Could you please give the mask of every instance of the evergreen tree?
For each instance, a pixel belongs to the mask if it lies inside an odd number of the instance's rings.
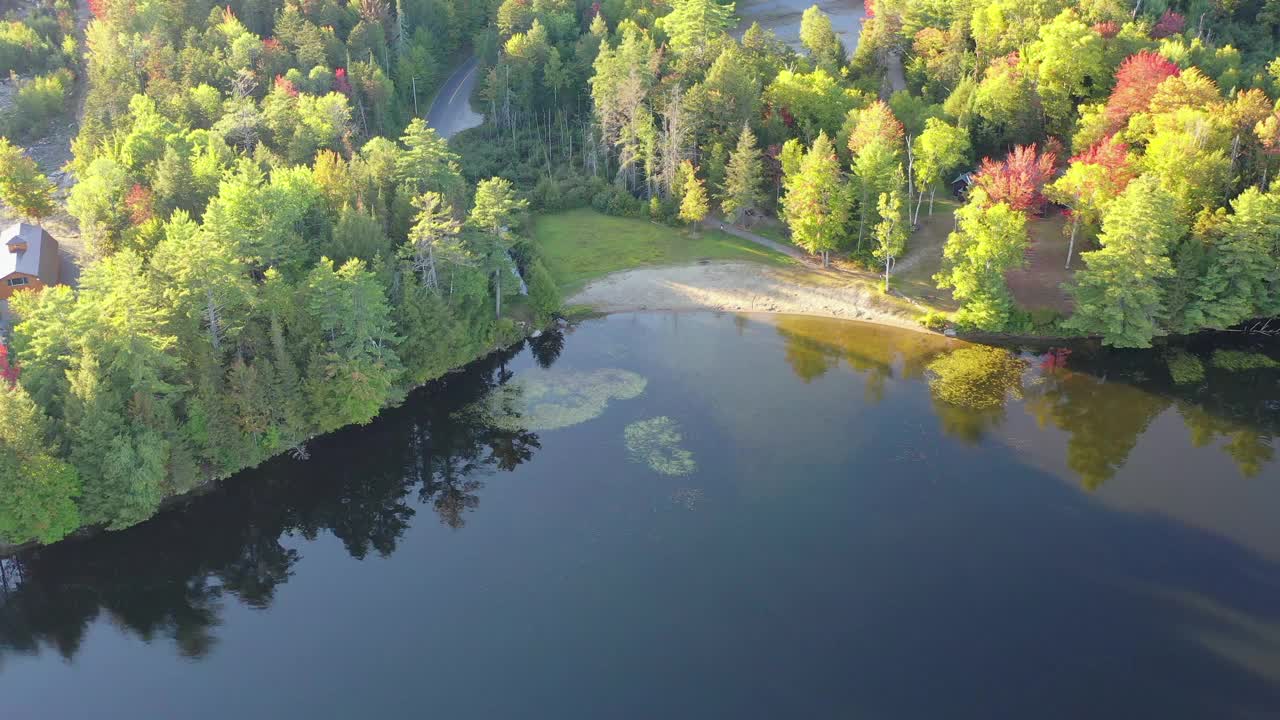
[[[727,168],[724,193],[721,199],[721,209],[735,222],[740,221],[742,214],[756,207],[761,200],[761,188],[763,181],[763,166],[755,136],[748,125],[744,124],[735,150],[732,154]]]
[[[1160,332],[1162,319],[1166,316],[1164,283],[1175,274],[1168,253],[1187,230],[1179,218],[1176,197],[1153,176],[1143,176],[1132,183],[1110,207],[1104,220],[1099,250],[1082,254],[1086,267],[1078,273],[1072,291],[1076,300],[1076,308],[1068,327],[1085,333],[1101,335],[1105,343],[1119,347],[1149,347],[1151,339]]]

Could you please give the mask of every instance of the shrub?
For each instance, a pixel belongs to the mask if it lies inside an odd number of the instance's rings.
[[[29,137],[40,134],[56,118],[64,113],[72,81],[70,72],[63,69],[50,74],[39,76],[27,82],[21,83],[12,108],[4,120],[4,129],[9,135],[19,137]]]
[[[529,291],[529,299],[538,324],[542,325],[551,320],[560,309],[562,300],[559,289],[554,279],[541,260],[535,258],[529,266],[527,273],[527,283]]]
[[[1057,310],[1050,308],[1037,308],[1029,311],[1029,318],[1031,326],[1034,332],[1039,333],[1046,333],[1054,330],[1062,318],[1062,315]]]
[[[929,311],[919,317],[918,322],[927,329],[937,332],[944,330],[951,321],[947,313],[935,311]]]
[[[23,73],[50,68],[56,59],[55,48],[33,28],[20,21],[12,20],[0,23],[0,75],[7,76],[10,72]]]

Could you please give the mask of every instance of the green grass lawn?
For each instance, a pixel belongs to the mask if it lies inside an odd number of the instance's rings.
[[[790,258],[724,232],[673,228],[646,220],[612,217],[586,208],[539,216],[534,224],[534,235],[549,270],[568,297],[592,280],[617,271],[646,266],[686,264],[703,260],[746,260],[781,266],[791,264]]]

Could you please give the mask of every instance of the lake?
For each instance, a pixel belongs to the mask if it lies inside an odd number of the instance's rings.
[[[1122,353],[1083,347],[1006,351],[918,333],[816,318],[640,313],[591,320],[449,374],[371,424],[312,442],[309,459],[279,458],[129,529],[25,553],[0,563],[0,679],[6,718],[156,717],[207,718],[1038,718],[1263,718],[1280,710],[1280,467],[1273,454],[1280,412],[1277,370],[1242,337],[1224,354],[1204,337],[1182,348]]]
[[[863,0],[737,0],[735,13],[742,19],[736,33],[739,38],[753,22],[759,22],[763,29],[773,31],[780,40],[797,50],[804,50],[800,39],[800,28],[804,11],[816,4],[830,19],[834,30],[851,54],[857,46],[862,26],[866,16]]]

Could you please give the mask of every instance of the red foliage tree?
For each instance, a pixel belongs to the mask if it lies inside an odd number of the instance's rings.
[[[11,364],[9,360],[8,350],[4,343],[0,341],[0,380],[10,386],[15,384],[19,376],[19,367],[15,364]]]
[[[1092,29],[1104,38],[1109,39],[1117,37],[1121,25],[1114,21],[1103,21],[1093,25]]]
[[[1116,84],[1108,100],[1106,108],[1106,116],[1114,130],[1124,126],[1132,115],[1147,110],[1159,84],[1168,77],[1177,75],[1181,72],[1176,65],[1158,54],[1144,50],[1125,59],[1118,68],[1116,74]]]
[[[95,18],[103,18],[108,10],[107,4],[107,0],[87,0],[88,7]]]
[[[276,75],[274,81],[275,88],[281,90],[292,97],[297,97],[299,92],[293,82],[287,78],[281,75]]]
[[[1150,34],[1152,38],[1157,39],[1165,38],[1182,32],[1185,27],[1185,16],[1171,10],[1166,10],[1153,28]]]
[[[1005,202],[1016,210],[1042,213],[1047,202],[1042,192],[1044,185],[1052,178],[1056,157],[1052,151],[1038,152],[1036,145],[1015,146],[1002,162],[984,158],[973,184],[985,191],[992,203]]]
[[[352,92],[351,86],[348,80],[345,68],[339,67],[334,72],[333,89],[343,95],[350,96]]]
[[[864,0],[864,6],[865,14],[867,18],[875,18],[875,0]]]
[[[140,184],[135,183],[125,197],[125,205],[128,210],[131,222],[136,226],[142,225],[153,216],[154,205],[153,200],[153,194],[150,189]]]
[[[1129,146],[1112,134],[1070,159],[1070,164],[1096,164],[1106,168],[1108,180],[1116,187],[1116,194],[1122,191],[1136,175],[1129,154]]]

